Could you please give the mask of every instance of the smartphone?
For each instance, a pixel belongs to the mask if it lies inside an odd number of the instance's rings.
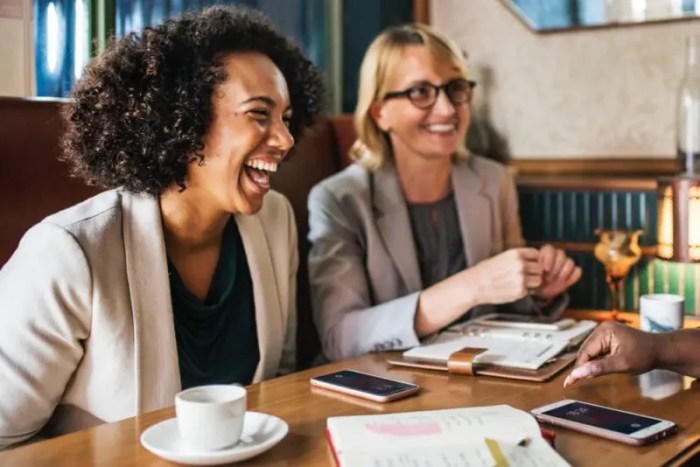
[[[575,400],[563,400],[558,402],[535,409],[531,411],[539,421],[583,432],[589,434],[633,445],[644,445],[664,438],[676,432],[678,426],[673,422]]]
[[[392,380],[369,374],[348,370],[343,370],[311,378],[311,385],[378,402],[387,402],[403,398],[417,393],[420,388],[415,384]]]
[[[498,313],[496,314],[491,314],[476,318],[475,322],[483,325],[514,328],[556,331],[567,329],[576,324],[575,320],[567,318],[554,321],[549,317],[528,315],[506,314]]]

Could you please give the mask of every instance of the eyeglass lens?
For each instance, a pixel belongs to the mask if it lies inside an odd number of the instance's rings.
[[[437,99],[440,88],[444,90],[452,104],[458,105],[470,101],[472,92],[471,86],[468,81],[461,79],[454,79],[441,86],[437,86],[427,83],[415,87],[411,89],[408,95],[409,99],[418,107],[428,107],[433,105]]]

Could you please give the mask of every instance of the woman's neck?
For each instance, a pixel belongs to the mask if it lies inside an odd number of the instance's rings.
[[[194,190],[189,188],[181,192],[178,187],[168,189],[161,195],[159,200],[161,211],[161,215],[167,251],[171,254],[173,252],[184,252],[205,249],[220,245],[221,240],[225,226],[231,215],[218,209],[213,209],[210,204],[205,202]]]
[[[451,187],[451,158],[427,158],[410,155],[406,157],[394,157],[400,185],[407,202],[414,203],[430,203],[438,201],[449,194]]]

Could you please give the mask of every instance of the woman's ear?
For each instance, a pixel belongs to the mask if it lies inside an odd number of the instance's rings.
[[[384,132],[389,132],[390,128],[384,107],[382,102],[374,102],[370,107],[370,115],[375,122],[377,126],[380,130]]]

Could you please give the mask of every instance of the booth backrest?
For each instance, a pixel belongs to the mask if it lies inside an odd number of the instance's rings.
[[[70,178],[68,166],[59,160],[62,125],[60,114],[61,100],[29,100],[13,98],[0,98],[0,157],[2,169],[0,173],[0,190],[4,193],[0,197],[0,266],[4,264],[15,249],[20,238],[28,228],[48,215],[89,197],[99,191],[86,186],[81,180]]]
[[[340,115],[321,120],[312,128],[308,129],[272,179],[272,185],[274,189],[286,195],[290,202],[294,211],[298,229],[300,264],[297,277],[298,311],[298,360],[301,367],[308,367],[320,350],[320,344],[312,316],[307,265],[309,246],[307,239],[308,227],[308,219],[307,200],[309,192],[315,184],[333,174],[350,163],[347,155],[350,145],[355,141],[355,132],[350,115]]]
[[[59,161],[62,126],[60,110],[65,101],[50,99],[25,99],[0,97],[0,158],[3,162],[0,175],[0,268],[8,260],[26,230],[46,216],[88,198],[100,190],[84,185],[82,180],[70,178],[68,165]],[[299,309],[298,348],[300,366],[307,366],[320,349],[311,313],[306,262],[308,251],[307,235],[308,229],[307,196],[312,186],[349,163],[346,154],[355,137],[351,116],[342,115],[323,119],[305,133],[273,178],[272,187],[287,196],[294,210],[299,234],[300,266],[298,277],[298,305]]]

